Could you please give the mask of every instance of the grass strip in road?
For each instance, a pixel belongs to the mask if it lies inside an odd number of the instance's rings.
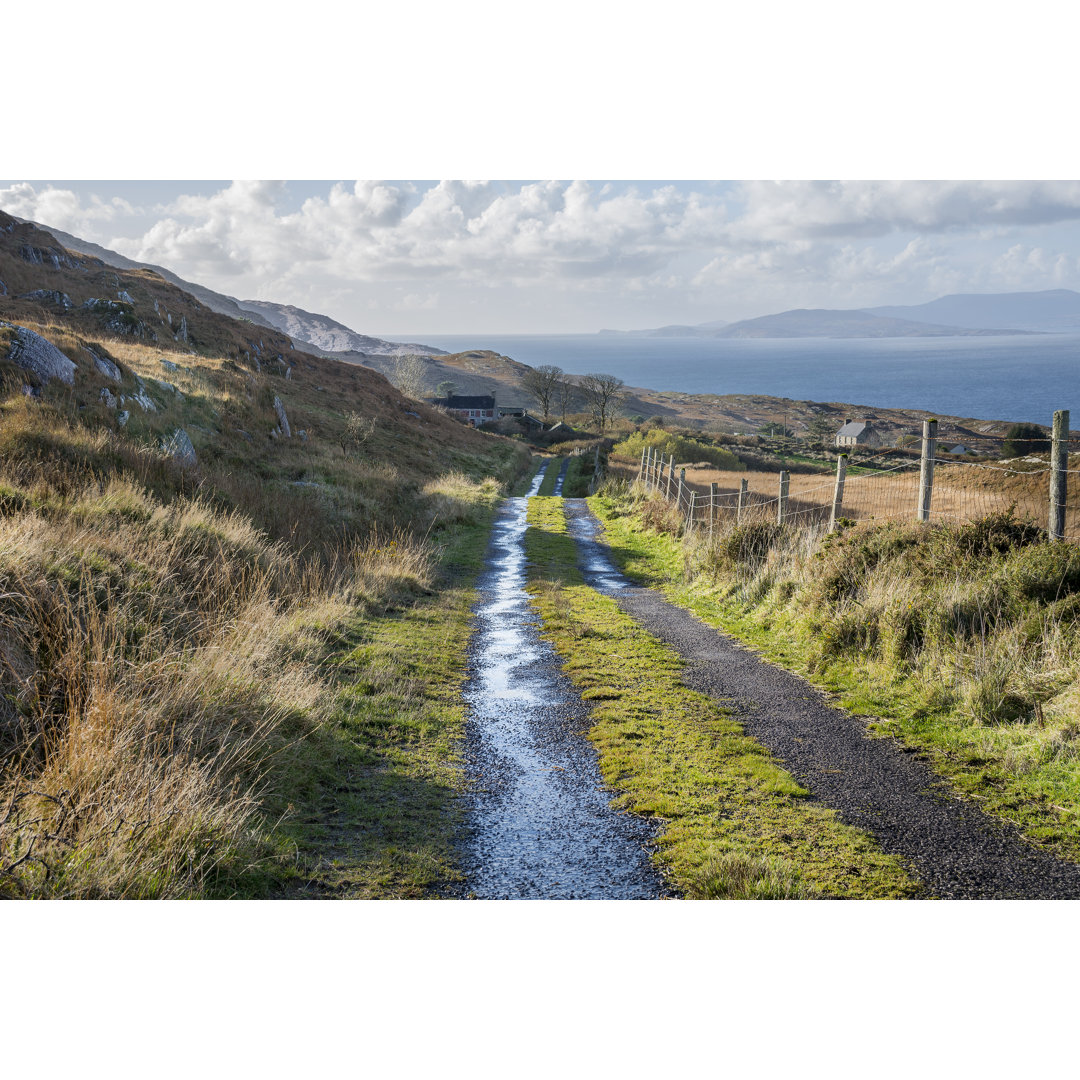
[[[556,483],[565,459],[564,457],[555,457],[550,459],[547,469],[538,491],[538,495],[545,496],[550,496],[554,494]]]
[[[781,579],[764,595],[753,594],[734,577],[718,581],[697,570],[691,548],[680,538],[648,528],[626,493],[606,493],[589,498],[589,506],[602,521],[613,558],[634,581],[660,589],[669,600],[743,642],[767,659],[837,695],[840,704],[854,714],[867,718],[869,736],[896,737],[927,755],[929,766],[988,813],[1015,823],[1029,840],[1069,860],[1080,861],[1080,758],[1075,749],[1080,724],[1074,719],[1045,723],[981,723],[974,721],[951,690],[954,677],[944,670],[935,676],[857,650],[833,648],[833,638],[843,631],[838,621],[821,626],[801,599],[797,586]],[[969,606],[977,606],[980,583],[971,581]],[[1035,613],[1032,633],[1045,633],[1045,623]],[[1004,556],[999,556],[997,574],[1003,575]],[[857,609],[851,619],[857,622],[861,614]]]
[[[920,889],[894,857],[883,854],[869,834],[842,823],[834,812],[813,802],[791,776],[712,699],[687,688],[680,677],[684,661],[604,596],[585,585],[576,566],[577,548],[566,530],[562,499],[536,497],[529,502],[526,542],[532,600],[543,620],[543,632],[563,658],[564,668],[592,708],[592,732],[604,781],[619,792],[614,804],[623,810],[664,819],[657,856],[677,887],[688,897],[748,899],[901,897],[917,895]]]

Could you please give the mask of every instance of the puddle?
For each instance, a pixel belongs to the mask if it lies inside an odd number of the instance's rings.
[[[612,592],[627,588],[630,583],[610,559],[608,545],[598,539],[601,524],[591,513],[583,499],[567,499],[564,503],[567,521],[567,531],[577,544],[579,559],[579,567],[582,571],[586,584],[600,592]]]
[[[594,748],[587,740],[588,710],[567,678],[552,647],[540,638],[525,589],[526,567],[523,544],[528,497],[537,493],[543,474],[541,470],[526,497],[506,499],[494,529],[485,569],[479,584],[481,598],[470,653],[470,676],[464,692],[469,708],[466,758],[472,786],[468,799],[468,838],[462,860],[466,892],[479,898],[586,899],[653,899],[671,895],[650,862],[647,846],[657,830],[646,820],[617,812],[608,805],[613,793],[602,784]]]

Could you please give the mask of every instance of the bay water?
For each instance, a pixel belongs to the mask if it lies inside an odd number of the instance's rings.
[[[1044,335],[870,339],[731,339],[659,338],[613,335],[424,335],[419,340],[450,352],[487,348],[529,365],[554,364],[571,374],[602,372],[621,377],[628,386],[702,394],[758,394],[802,400],[843,402],[871,407],[915,408],[959,417],[1049,423],[1055,409],[1070,408],[1075,422],[1080,422],[1080,335]]]

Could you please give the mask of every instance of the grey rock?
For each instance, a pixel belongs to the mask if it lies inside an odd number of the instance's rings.
[[[122,382],[122,373],[119,367],[110,359],[104,356],[99,355],[96,350],[88,346],[84,346],[84,350],[90,355],[97,371],[104,376],[116,382]]]
[[[301,441],[306,443],[308,440],[308,434],[306,430],[298,430],[297,435]]]
[[[184,399],[183,393],[173,384],[169,382],[159,380],[155,380],[160,388],[170,391],[180,400]]]
[[[186,315],[181,318],[180,328],[178,334],[178,339],[186,343],[189,341],[187,322]]]
[[[99,396],[100,401],[109,409],[117,409],[117,399],[107,387],[102,387]]]
[[[165,370],[172,372],[179,370],[179,368],[177,364],[163,357],[159,358],[159,362]]]
[[[22,387],[22,391],[25,396],[32,399],[41,399],[41,392],[40,388],[24,384]]]
[[[42,303],[49,303],[54,304],[66,310],[72,308],[73,304],[68,295],[58,290],[39,289],[20,295],[18,299],[30,300]]]
[[[134,304],[134,300],[126,290],[121,290],[116,294],[119,300],[130,304]]]
[[[247,441],[252,443],[253,439],[252,436],[246,431],[242,429],[236,429],[237,433]]]
[[[290,482],[290,486],[294,486],[304,488],[320,488],[324,486],[316,482],[300,480],[302,481],[296,481]]]
[[[158,411],[157,406],[147,393],[144,387],[140,386],[138,393],[130,396],[125,400],[133,401],[137,404],[146,412],[156,413]],[[123,404],[125,399],[121,398],[121,404]]]
[[[291,438],[291,431],[285,409],[279,397],[275,396],[274,401],[274,408],[277,415],[281,431],[285,438]]]
[[[46,383],[53,377],[69,385],[73,385],[76,365],[55,346],[44,338],[25,328],[1,321],[0,326],[13,330],[15,334],[6,359],[10,360],[24,370],[30,371]]]
[[[178,428],[170,438],[163,440],[162,449],[166,453],[183,468],[194,468],[197,464],[197,456],[187,432],[182,428]]]
[[[287,380],[291,379],[292,373],[292,367],[288,367],[285,372],[284,377]]]
[[[117,420],[120,427],[126,427],[127,424],[130,418],[130,411],[123,410],[118,412],[117,416]]]

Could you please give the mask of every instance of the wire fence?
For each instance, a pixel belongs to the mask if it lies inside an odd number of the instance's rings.
[[[919,454],[888,449],[869,456],[839,455],[834,474],[719,470],[702,463],[678,466],[652,448],[644,449],[636,476],[652,491],[668,499],[685,518],[685,529],[716,528],[720,523],[785,522],[823,526],[831,530],[844,520],[918,520],[932,522],[971,522],[993,514],[1010,512],[1018,519],[1036,523],[1056,539],[1080,540],[1080,478],[1080,439],[1069,435],[1067,410],[1055,414],[1053,432],[1044,439],[1026,439],[1028,454],[1011,460],[994,460],[992,447],[979,462],[938,451],[937,423],[926,421]],[[1069,459],[1071,441],[1075,456]]]

